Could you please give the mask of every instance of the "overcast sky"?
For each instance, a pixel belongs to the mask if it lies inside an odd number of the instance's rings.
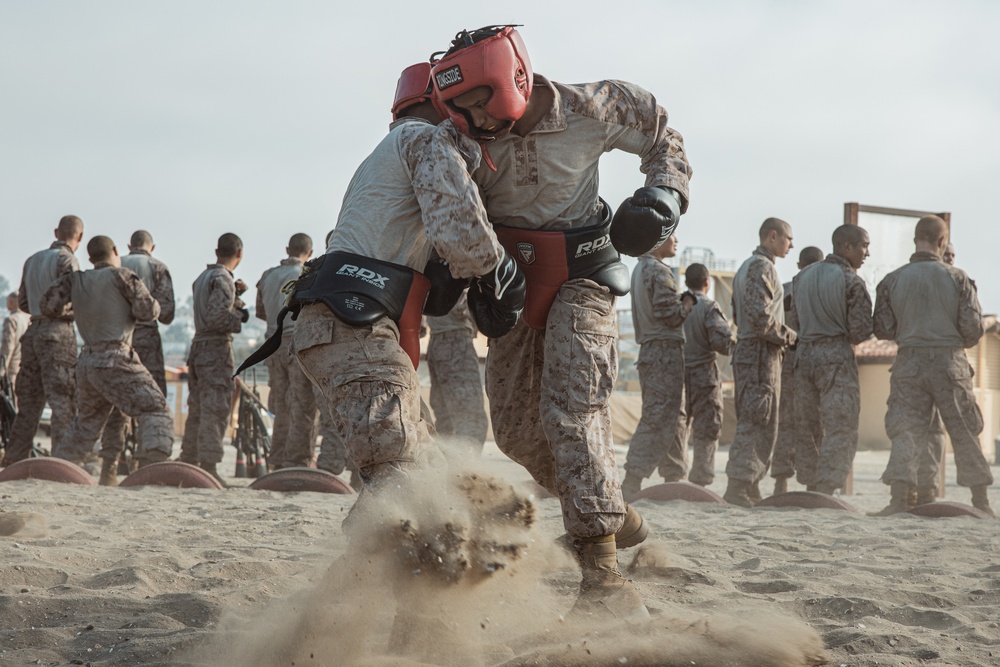
[[[964,2],[706,2],[509,2],[488,11],[467,2],[406,2],[252,1],[180,2],[0,0],[0,272],[16,286],[25,257],[49,244],[58,218],[70,212],[84,218],[86,237],[106,233],[124,250],[132,230],[150,230],[184,300],[222,232],[237,232],[245,242],[245,260],[236,273],[250,284],[281,259],[291,233],[309,232],[318,243],[334,225],[344,190],[357,165],[384,135],[399,70],[445,48],[456,31],[492,23],[518,22],[536,72],[566,83],[615,78],[633,81],[653,92],[683,137],[694,172],[690,209],[678,231],[681,247],[710,247],[719,258],[743,259],[753,250],[760,221],[773,214],[792,223],[796,246],[818,245],[828,252],[831,229],[842,222],[844,202],[951,212],[959,265],[976,278],[985,310],[1000,311],[1000,273],[994,269],[999,237],[995,212],[1000,173],[1000,3],[985,0]],[[638,157],[611,153],[602,164],[602,195],[615,205],[642,184]],[[778,263],[785,281],[796,271],[791,257]]]

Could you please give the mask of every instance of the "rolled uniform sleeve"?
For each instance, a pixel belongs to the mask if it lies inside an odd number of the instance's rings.
[[[22,311],[30,314],[30,306],[28,301],[23,271],[22,274],[22,279],[18,291],[18,308]]]
[[[682,326],[687,315],[673,280],[670,268],[659,262],[645,262],[643,268],[643,282],[650,288],[652,310],[655,318],[664,322],[671,328],[678,328]]]
[[[745,310],[750,327],[755,336],[773,344],[781,346],[794,345],[797,339],[796,332],[784,324],[775,320],[771,313],[771,306],[777,295],[778,278],[772,263],[764,261],[758,261],[751,264],[747,273]]]
[[[639,86],[627,82],[610,80],[600,83],[593,93],[598,104],[608,104],[611,120],[618,128],[610,138],[608,149],[618,149],[638,155],[641,159],[640,171],[646,175],[645,186],[663,186],[676,190],[682,197],[682,212],[687,211],[689,196],[689,181],[692,175],[692,170],[685,153],[682,136],[668,125],[668,112],[657,103],[653,95]]]
[[[847,303],[847,319],[849,343],[856,345],[870,338],[874,330],[874,325],[871,299],[863,279],[855,275],[852,277],[848,275]]]
[[[897,321],[891,306],[890,297],[892,283],[888,275],[876,286],[876,300],[874,305],[873,322],[874,333],[877,338],[883,340],[895,340],[897,333]]]
[[[709,346],[714,352],[728,356],[732,354],[735,343],[729,323],[721,311],[718,305],[714,304],[710,310],[705,314],[705,324]]]
[[[46,291],[41,300],[40,306],[43,316],[55,319],[66,317],[71,311],[72,285],[72,273],[65,273],[58,278]]]
[[[173,322],[175,315],[175,298],[173,284],[171,274],[165,265],[157,263],[155,267],[156,274],[154,287],[151,293],[153,297],[159,305],[159,312],[158,321],[164,325],[168,325]]]
[[[240,333],[242,322],[242,314],[238,309],[242,307],[242,302],[237,298],[234,284],[220,275],[215,275],[208,286],[208,294],[206,314],[207,325],[210,331],[218,333]]]
[[[404,127],[401,142],[403,155],[420,208],[425,230],[436,251],[448,262],[452,275],[457,278],[469,278],[483,275],[495,268],[503,253],[481,201],[478,188],[471,177],[470,170],[478,166],[481,155],[475,142],[458,134],[449,120],[430,130],[419,124]]]
[[[958,329],[963,341],[964,347],[968,348],[977,344],[985,332],[980,305],[975,284],[968,276],[963,273],[958,278],[958,285],[960,298],[958,312]]]
[[[147,322],[156,320],[160,313],[160,305],[152,295],[137,274],[126,268],[116,271],[118,289],[131,306],[131,314],[137,322]]]

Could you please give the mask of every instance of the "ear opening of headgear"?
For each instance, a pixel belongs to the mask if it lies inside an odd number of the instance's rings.
[[[394,100],[391,108],[393,120],[397,120],[406,109],[412,106],[432,99],[433,91],[431,80],[432,63],[428,62],[421,62],[410,66],[403,70],[398,80]]]
[[[510,129],[525,112],[532,88],[532,70],[525,46],[514,25],[486,26],[473,31],[463,30],[457,34],[448,51],[432,56],[432,69],[433,103],[442,117],[449,118],[461,132],[481,142],[491,141]],[[484,108],[494,118],[505,123],[491,133],[475,127],[467,113],[455,107],[451,100],[482,85],[491,89],[491,95]]]

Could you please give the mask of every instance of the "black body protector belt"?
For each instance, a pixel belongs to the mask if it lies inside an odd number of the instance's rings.
[[[607,288],[616,296],[626,296],[630,287],[629,269],[620,261],[620,255],[610,241],[611,210],[602,199],[602,223],[582,228],[559,231],[540,231],[499,226],[495,226],[497,238],[525,274],[526,282],[526,303],[522,316],[526,324],[532,328],[544,331],[549,311],[562,284],[571,279],[585,278]]]
[[[307,262],[300,277],[295,281],[287,283],[282,291],[286,294],[286,305],[278,315],[278,327],[274,334],[242,363],[236,374],[262,361],[273,354],[280,347],[284,316],[289,312],[295,321],[303,306],[322,302],[340,320],[352,326],[370,326],[383,317],[388,317],[396,323],[400,333],[400,345],[410,358],[415,369],[419,362],[419,332],[423,307],[431,284],[424,275],[406,266],[378,260],[346,252],[333,252]]]

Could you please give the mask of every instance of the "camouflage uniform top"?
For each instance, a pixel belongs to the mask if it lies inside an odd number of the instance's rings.
[[[101,343],[119,343],[126,346],[131,344],[133,330],[136,321],[152,321],[159,315],[159,305],[149,292],[138,275],[129,269],[115,267],[105,262],[98,262],[92,270],[74,272],[63,276],[49,287],[42,299],[42,312],[49,317],[53,317],[71,303],[76,313],[76,325],[85,344],[84,350]]]
[[[41,308],[41,299],[48,288],[54,281],[67,274],[79,270],[79,265],[71,247],[63,241],[54,241],[49,248],[35,253],[25,262],[18,294],[18,303],[21,310],[30,314],[32,319],[44,317]],[[71,306],[54,318],[72,321],[73,315]]]
[[[220,264],[210,264],[193,283],[193,290],[195,333],[193,341],[221,340],[231,341],[233,334],[241,331],[243,303],[236,294],[235,281],[231,272]]]
[[[915,252],[910,259],[910,263],[886,275],[877,286],[874,316],[874,332],[879,339],[894,340],[902,347],[973,347],[985,333],[975,284],[961,269],[945,264],[938,255],[928,252]]]
[[[171,275],[166,265],[161,261],[151,256],[149,252],[143,249],[137,249],[121,257],[122,266],[135,272],[140,278],[160,307],[160,313],[156,320],[136,323],[136,327],[157,327],[156,321],[168,326],[173,322],[175,314],[175,298]]]
[[[303,261],[298,258],[289,257],[282,260],[278,266],[267,269],[256,284],[257,290],[255,316],[267,322],[266,333],[268,339],[277,329],[277,316],[285,304],[285,296],[281,291],[282,287],[290,281],[294,281],[301,275],[303,268]],[[282,331],[283,336],[289,335],[294,331],[295,321],[286,314]]]
[[[346,191],[337,223],[328,243],[327,252],[345,251],[423,271],[433,249],[448,262],[453,276],[467,278],[483,275],[495,267],[502,256],[501,248],[489,223],[476,186],[469,173],[480,161],[481,153],[477,143],[459,134],[449,120],[436,126],[417,118],[403,118],[391,124],[389,133],[357,169]]]
[[[758,338],[779,346],[793,345],[797,334],[784,323],[783,287],[779,279],[774,263],[774,255],[759,245],[749,259],[742,264],[734,277],[732,303],[738,339]]]
[[[466,295],[464,293],[449,313],[443,316],[427,318],[431,336],[454,331],[466,331],[470,337],[476,336],[476,329],[471,317],[468,307]]]
[[[798,317],[795,309],[793,295],[794,288],[793,281],[783,283],[784,318],[785,324],[793,330],[798,331]]]
[[[715,363],[716,354],[731,355],[735,343],[729,323],[716,302],[708,298],[703,292],[693,291],[697,300],[684,322],[683,328],[685,336],[684,355],[685,366],[690,367],[710,362]]]
[[[495,224],[527,229],[555,230],[584,227],[599,222],[601,213],[598,168],[600,156],[614,148],[641,156],[640,171],[646,175],[645,186],[666,186],[680,193],[685,211],[688,203],[688,184],[692,171],[686,159],[681,135],[667,126],[667,113],[649,92],[631,83],[611,80],[573,85],[554,83],[536,74],[533,85],[550,88],[555,101],[545,117],[524,138],[510,133],[487,146],[497,172],[482,164],[473,174],[482,189],[486,208]]]
[[[9,371],[15,371],[19,368],[21,355],[20,348],[20,341],[30,322],[30,316],[25,312],[18,310],[10,313],[3,323],[2,339],[0,339],[0,372]]]
[[[673,270],[649,254],[640,256],[637,266],[632,274],[631,294],[633,327],[636,342],[641,345],[654,340],[670,340],[680,342],[684,342],[684,332],[682,328],[686,317],[673,275]]]
[[[872,303],[864,281],[855,271],[847,260],[835,254],[830,254],[821,262],[814,263],[801,271],[794,279],[794,310],[798,318],[797,334],[799,342],[810,342],[828,337],[845,336],[852,345],[858,344],[869,338],[873,333]]]

